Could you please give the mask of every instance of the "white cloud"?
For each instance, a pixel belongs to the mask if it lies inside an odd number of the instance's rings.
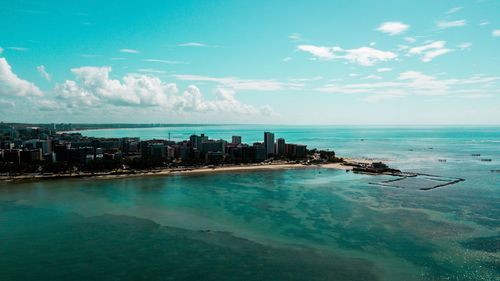
[[[210,101],[205,101],[199,88],[191,84],[183,93],[177,104],[178,110],[186,112],[225,112],[241,114],[248,114],[248,115],[261,113],[263,112],[250,105],[243,104],[235,98],[235,92],[231,90],[223,88],[218,88],[215,90],[216,100]]]
[[[67,81],[58,86],[67,96],[92,96],[96,99],[108,102],[114,105],[158,106],[165,105],[167,100],[165,91],[170,87],[158,78],[150,76],[129,74],[123,77],[123,82],[118,80],[110,79],[109,74],[111,71],[111,67],[81,67],[70,70],[76,77],[76,81]]]
[[[6,108],[15,108],[16,106],[14,102],[9,100],[1,99],[0,100],[0,107],[5,109]]]
[[[206,47],[207,45],[203,43],[195,42],[188,42],[186,43],[182,43],[178,44],[178,46],[183,47]]]
[[[259,109],[260,114],[266,116],[273,115],[274,113],[274,112],[270,105],[263,105],[265,106],[261,106]]]
[[[455,7],[451,9],[446,12],[446,14],[449,14],[447,15],[455,13],[461,10],[462,9],[464,8],[462,7]]]
[[[120,49],[119,52],[124,53],[136,54],[141,53],[137,50],[133,49],[122,48],[124,49]]]
[[[377,29],[378,31],[389,34],[391,36],[397,35],[402,33],[409,29],[410,26],[401,22],[383,22]]]
[[[327,60],[329,59],[333,59],[334,57],[334,52],[333,54],[332,48],[328,47],[317,46],[311,45],[300,45],[296,48],[299,50],[307,52],[318,58]]]
[[[500,29],[497,29],[492,31],[492,36],[495,37],[500,37]]]
[[[415,89],[416,93],[423,95],[441,95],[446,94],[446,92],[449,88],[450,81],[443,80],[439,80],[433,76],[427,75],[417,71],[407,71],[402,73],[398,76],[398,80],[405,81],[405,86],[411,88]]]
[[[416,38],[412,37],[405,37],[404,40],[409,43],[413,43],[416,42]]]
[[[39,65],[41,66],[37,66],[37,70],[40,74],[42,77],[48,81],[52,80],[50,75],[46,70],[44,65]]]
[[[382,61],[391,60],[397,57],[395,53],[387,51],[383,51],[368,47],[362,47],[357,49],[345,50],[347,54],[343,57],[351,61],[359,64],[365,66],[370,66],[378,62]]]
[[[326,60],[337,59],[344,59],[353,63],[365,66],[370,66],[379,62],[384,61],[391,60],[397,57],[397,54],[387,51],[383,51],[369,47],[362,47],[354,49],[343,49],[340,47],[329,47],[310,45],[299,45],[298,50],[307,52],[320,59]]]
[[[149,68],[141,68],[136,70],[139,72],[148,73],[160,74],[164,74],[166,72],[162,70],[153,69]]]
[[[43,96],[43,92],[34,84],[20,78],[14,73],[12,71],[11,67],[5,58],[0,58],[0,95],[11,96],[24,97],[39,96]]]
[[[191,81],[212,82],[218,84],[222,87],[234,90],[236,91],[241,90],[268,91],[280,90],[284,87],[283,83],[273,80],[254,80],[242,79],[234,77],[214,77],[195,75],[191,75],[179,74],[174,76],[177,80]]]
[[[100,106],[101,102],[99,98],[89,91],[85,90],[76,82],[71,80],[68,80],[63,83],[56,85],[55,90],[54,90],[57,94],[57,98],[65,103],[68,108],[80,110],[85,110],[86,108]]]
[[[297,33],[293,33],[289,35],[288,38],[289,39],[293,41],[298,41],[302,40],[302,36],[299,34]]]
[[[225,112],[243,114],[258,114],[260,110],[253,106],[241,103],[236,98],[233,90],[219,87],[216,92],[217,99],[213,100],[205,100],[199,88],[191,84],[181,95],[174,83],[165,83],[157,77],[150,75],[127,74],[120,80],[110,79],[111,67],[81,67],[70,70],[75,74],[76,80],[68,80],[56,86],[54,91],[57,95],[57,99],[65,106],[58,105],[47,101],[43,104],[45,110],[63,108],[68,108],[76,111],[85,110],[89,108],[102,108],[110,105],[122,107],[155,107],[172,112]]]
[[[246,114],[256,114],[266,112],[269,106],[265,106],[265,108],[258,110],[252,106],[244,104],[235,99],[235,92],[231,90],[223,88],[218,88],[216,91],[217,100],[213,102],[213,106],[216,107],[216,111],[222,112],[225,111],[229,111],[237,113]],[[264,114],[268,115],[272,113],[272,108],[271,111]]]
[[[80,54],[81,57],[86,58],[95,58],[100,56],[96,54],[95,54]]]
[[[451,49],[435,49],[437,50],[432,50],[425,53],[422,57],[422,61],[425,62],[429,62],[433,60],[436,57],[443,55],[452,51]]]
[[[398,49],[396,50],[401,51],[406,50],[410,48],[410,46],[401,44],[399,44],[397,45]]]
[[[460,95],[461,98],[470,99],[480,99],[493,97],[495,95],[483,93],[470,93],[472,94],[468,94]]]
[[[362,78],[362,80],[379,80],[383,78],[381,76],[370,74],[372,75],[368,75]]]
[[[463,42],[465,43],[458,44],[457,47],[461,50],[465,50],[471,47],[472,45],[472,43],[468,42]]]
[[[486,20],[484,20],[480,22],[479,25],[479,26],[483,26],[491,24],[490,23],[490,22]]]
[[[287,62],[291,60],[293,58],[289,57],[286,57],[282,59],[283,62]]]
[[[409,53],[414,54],[421,54],[429,50],[434,49],[439,49],[444,47],[446,43],[446,41],[436,41],[428,43],[428,44],[417,47],[414,47],[410,49]]]
[[[197,86],[191,85],[183,93],[179,109],[186,112],[229,112],[241,114],[257,114],[261,112],[251,105],[243,104],[237,100],[236,100],[234,91],[223,88],[217,88],[215,92],[217,99],[213,101],[204,101],[203,96]]]
[[[185,62],[170,60],[154,59],[144,59],[141,61],[148,62],[155,62],[167,64],[186,64]]]
[[[383,101],[399,98],[400,98],[404,97],[402,95],[388,94],[384,94],[380,95],[369,95],[361,100],[370,103],[377,103]]]
[[[322,76],[313,76],[315,77],[299,78],[291,78],[288,80],[295,82],[305,82],[316,81],[324,79],[324,77]]]
[[[370,95],[364,100],[373,102],[394,97],[402,97],[412,95],[429,96],[448,95],[455,94],[461,91],[466,91],[474,93],[480,93],[489,94],[491,90],[497,88],[500,77],[474,76],[462,79],[439,79],[435,76],[429,75],[416,71],[406,71],[399,74],[395,80],[369,83],[341,84],[327,84],[315,90],[335,94],[363,94]]]
[[[410,48],[408,52],[410,54],[414,54],[419,55],[421,56],[421,60],[425,62],[429,62],[436,57],[443,55],[452,51],[454,50],[445,48],[446,41],[435,41],[428,43],[428,44],[416,47]]]
[[[443,21],[438,21],[436,25],[437,25],[437,27],[442,29],[456,27],[461,27],[466,25],[466,21],[464,20],[447,21],[441,20]]]
[[[375,46],[376,44],[377,43],[373,41],[372,43],[371,41],[369,45],[371,46]]]
[[[392,70],[392,68],[379,68],[378,67],[377,72],[388,72]]]
[[[22,51],[20,52],[27,51],[30,49],[24,47],[10,46],[12,47],[7,47],[7,49],[17,51]]]
[[[37,107],[40,111],[54,111],[63,109],[61,105],[62,104],[60,104],[53,100],[44,99],[40,99],[35,102]]]

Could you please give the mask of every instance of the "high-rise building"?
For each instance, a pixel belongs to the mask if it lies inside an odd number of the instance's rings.
[[[254,160],[258,162],[260,162],[266,160],[267,157],[266,152],[266,148],[264,144],[262,143],[255,143],[253,144],[254,156]]]
[[[291,144],[287,144],[285,145],[286,149],[286,153],[288,157],[295,158],[305,158],[307,155],[307,149],[306,145]]]
[[[166,154],[166,149],[164,144],[162,143],[154,143],[149,146],[150,150],[150,156],[155,159],[161,159],[165,158]]]
[[[20,161],[23,162],[27,162],[40,161],[43,159],[42,154],[42,150],[40,149],[31,149],[29,150],[24,150],[20,151]]]
[[[274,155],[274,134],[270,132],[264,132],[264,145],[266,152],[266,156],[269,157],[270,155]]]
[[[52,151],[52,142],[49,138],[48,140],[38,140],[36,146],[36,148],[41,148],[43,154],[51,153]]]
[[[241,144],[242,139],[241,136],[232,136],[232,143],[235,144]]]
[[[191,135],[190,138],[191,144],[193,148],[195,148],[200,151],[202,147],[202,143],[208,141],[208,136],[206,136],[203,134],[200,135],[202,136],[195,135]]]
[[[220,152],[224,153],[225,151],[226,141],[222,140],[207,140],[202,142],[200,151],[205,154],[206,154],[209,152]]]
[[[285,149],[286,145],[285,140],[284,138],[278,138],[276,142],[277,142],[276,149],[276,154],[281,156],[285,155]]]

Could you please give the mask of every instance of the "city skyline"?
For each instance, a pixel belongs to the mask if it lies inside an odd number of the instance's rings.
[[[500,81],[498,48],[500,44],[500,23],[495,13],[500,7],[496,1],[414,2],[351,1],[343,3],[316,1],[305,3],[273,2],[158,1],[144,2],[94,1],[67,3],[63,1],[17,1],[2,4],[0,12],[0,120],[5,122],[140,123],[341,124],[425,124],[500,124]]]

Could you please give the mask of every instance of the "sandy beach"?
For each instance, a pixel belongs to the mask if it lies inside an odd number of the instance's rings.
[[[214,166],[171,168],[143,171],[121,171],[97,173],[84,173],[62,174],[29,174],[17,176],[0,176],[0,181],[13,181],[36,180],[61,179],[76,178],[92,178],[107,179],[131,177],[152,176],[183,175],[210,173],[235,172],[240,171],[274,170],[291,169],[318,168],[336,169],[347,170],[352,170],[352,167],[341,163],[311,164],[308,165],[300,163],[280,163],[274,164],[257,164],[235,165]]]
[[[209,167],[189,168],[190,167],[171,169],[172,168],[151,171],[134,173],[135,174],[115,174],[95,176],[93,177],[104,178],[118,178],[125,177],[148,176],[185,175],[211,173],[236,172],[243,171],[273,170],[297,169],[318,168],[336,169],[345,170],[352,170],[352,166],[346,166],[341,163],[333,163],[309,165],[292,163],[281,163],[279,164],[260,164],[238,165],[230,165]]]

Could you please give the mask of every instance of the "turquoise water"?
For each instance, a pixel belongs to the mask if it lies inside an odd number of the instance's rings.
[[[170,130],[172,138],[183,139],[193,133],[207,133],[210,137],[228,139],[233,134],[241,134],[246,142],[261,140],[263,129],[268,129],[291,142],[304,143],[311,147],[334,149],[341,156],[366,157],[386,160],[391,166],[405,170],[464,178],[465,182],[429,191],[422,191],[412,187],[404,188],[383,187],[369,184],[386,178],[318,168],[176,176],[117,179],[88,179],[0,184],[0,280],[500,280],[500,173],[493,172],[500,169],[500,129],[491,127],[479,128],[276,127],[246,126],[211,126],[203,128],[167,128],[120,130],[96,130],[83,133],[95,136],[138,136],[142,138],[167,138]]]

